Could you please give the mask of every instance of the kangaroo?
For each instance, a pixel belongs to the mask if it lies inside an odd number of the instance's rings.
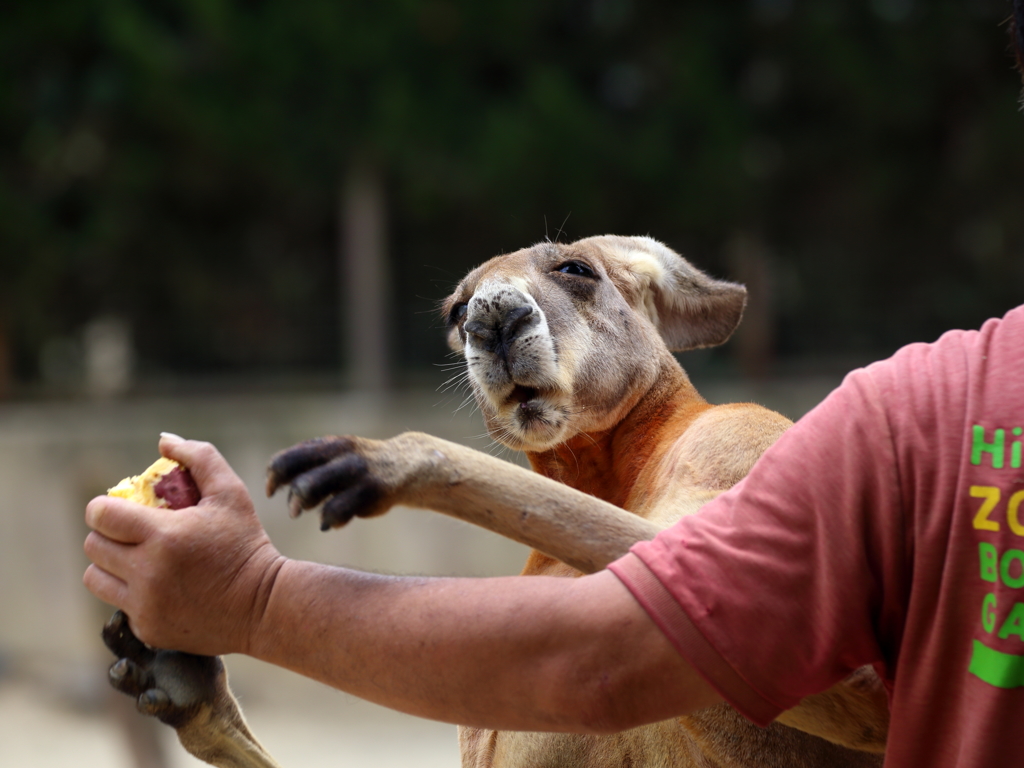
[[[565,244],[546,242],[492,259],[470,272],[443,304],[450,347],[466,359],[468,381],[492,438],[527,455],[533,472],[428,435],[410,432],[385,441],[330,436],[299,444],[272,457],[268,470],[267,493],[290,485],[288,505],[293,516],[319,507],[322,529],[344,526],[354,517],[372,517],[400,504],[437,511],[484,527],[534,548],[522,573],[570,577],[597,571],[684,515],[699,513],[702,505],[740,480],[764,451],[791,425],[783,416],[753,404],[710,405],[697,392],[672,353],[725,343],[741,319],[747,295],[743,286],[710,278],[669,248],[648,237],[599,236]],[[610,736],[509,732],[461,727],[458,738],[464,768],[651,766],[844,767],[881,765],[888,725],[887,697],[875,673],[866,667],[828,691],[807,698],[768,728],[757,728],[725,705]],[[106,633],[110,647],[123,659],[111,669],[114,686],[140,698],[140,708],[175,726],[187,750],[221,768],[276,766],[245,726],[218,661],[137,647],[123,618],[116,616]]]

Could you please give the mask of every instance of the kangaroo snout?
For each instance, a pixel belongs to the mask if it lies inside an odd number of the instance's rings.
[[[465,324],[465,332],[476,339],[483,350],[497,355],[503,358],[507,358],[509,346],[527,329],[536,325],[535,309],[526,303],[493,313],[485,319],[471,320]]]
[[[510,366],[509,374],[516,375],[511,369],[520,367],[515,361],[519,357],[517,344],[532,332],[538,331],[543,323],[544,314],[532,296],[519,288],[502,280],[489,280],[479,286],[468,303],[466,321],[464,328],[468,344],[476,350],[494,355],[500,363]]]

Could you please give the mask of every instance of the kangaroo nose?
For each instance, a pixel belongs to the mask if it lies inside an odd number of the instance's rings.
[[[504,355],[508,347],[517,337],[521,331],[524,324],[534,312],[533,308],[527,304],[509,309],[503,316],[495,317],[493,323],[489,323],[479,320],[471,320],[465,324],[464,329],[467,333],[479,339],[485,351]]]
[[[506,314],[501,323],[501,334],[506,343],[511,343],[518,336],[521,329],[530,316],[533,314],[533,308],[528,305],[523,305],[512,309]]]

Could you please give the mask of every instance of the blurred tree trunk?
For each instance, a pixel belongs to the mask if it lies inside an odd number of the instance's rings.
[[[131,758],[131,763],[134,768],[170,768],[171,764],[163,738],[163,732],[167,727],[155,718],[140,715],[133,699],[110,688],[107,693],[108,712],[112,715],[125,739]]]
[[[347,362],[351,386],[360,389],[385,389],[392,384],[389,317],[390,313],[386,207],[383,174],[379,166],[370,161],[358,160],[352,164],[344,181],[340,205],[340,315],[343,358]]]
[[[737,233],[727,245],[727,259],[734,279],[744,284],[748,291],[748,300],[743,319],[734,337],[733,346],[742,374],[753,379],[763,379],[771,375],[775,360],[777,323],[771,257],[767,246],[759,235],[748,233]]]
[[[0,309],[0,400],[11,396],[13,387],[13,369],[10,338],[2,306]]]

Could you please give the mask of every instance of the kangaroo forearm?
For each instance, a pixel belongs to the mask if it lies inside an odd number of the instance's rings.
[[[178,730],[179,739],[186,750],[194,756],[219,768],[281,768],[280,764],[267,752],[251,732],[235,704],[228,711],[208,712],[205,717],[198,718]]]
[[[409,490],[403,502],[437,511],[477,525],[541,551],[585,573],[598,571],[626,553],[635,542],[654,538],[660,530],[656,525],[599,499],[532,472],[456,444],[423,435],[409,434],[395,440],[408,439],[411,454],[426,450],[428,469],[409,485]]]

